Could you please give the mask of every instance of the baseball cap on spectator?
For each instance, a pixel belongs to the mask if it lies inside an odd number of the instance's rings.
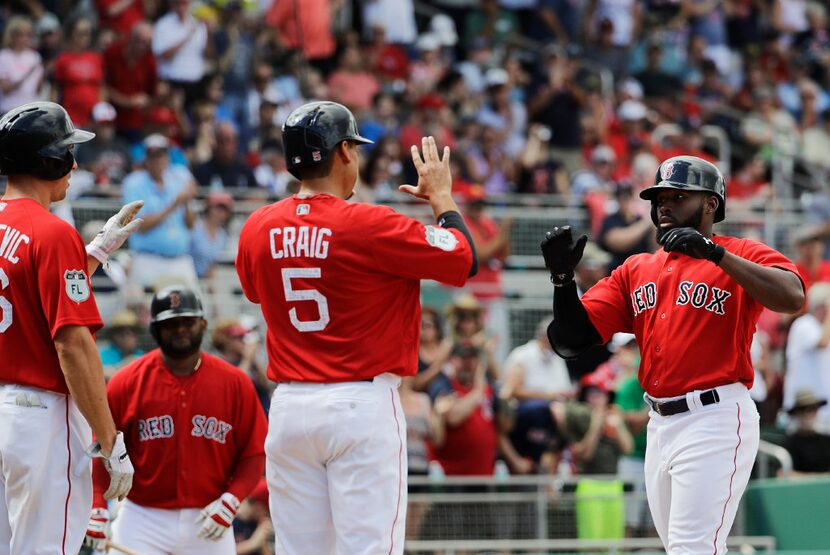
[[[813,410],[817,410],[829,402],[825,399],[819,399],[813,391],[805,389],[797,391],[793,405],[787,411],[788,414],[793,415]]]
[[[644,95],[643,87],[639,81],[633,78],[627,78],[619,82],[618,91],[634,99],[642,99]]]
[[[95,104],[92,109],[92,118],[94,122],[102,123],[113,122],[116,118],[116,110],[110,103],[102,101]]]
[[[419,36],[416,42],[416,47],[421,51],[430,51],[437,50],[441,46],[441,42],[436,34],[427,32],[429,33],[424,33]]]
[[[424,110],[439,110],[445,107],[446,105],[445,101],[438,94],[428,93],[419,98],[416,104],[417,108]]]
[[[458,356],[462,358],[476,356],[480,355],[480,350],[471,340],[461,340],[453,344],[452,353],[454,356]]]
[[[61,27],[59,19],[55,15],[50,12],[45,12],[36,23],[36,30],[37,34],[41,34],[59,31]]]
[[[617,111],[617,114],[621,121],[638,121],[644,119],[647,114],[647,107],[638,100],[630,99],[623,102],[619,107]]]
[[[170,145],[169,141],[165,136],[158,133],[153,133],[145,138],[143,142],[144,147],[147,151],[154,150],[167,150]]]
[[[270,85],[272,86],[268,86],[262,94],[262,102],[277,106],[285,102],[285,98],[276,86]]]
[[[458,40],[458,36],[455,24],[451,17],[445,14],[439,13],[432,17],[430,24],[430,30],[438,39],[441,45],[448,47],[455,46]]]
[[[485,83],[488,88],[500,86],[508,83],[509,77],[507,71],[501,68],[495,67],[487,70],[485,74]]]
[[[464,202],[471,204],[478,203],[483,204],[486,200],[487,194],[485,188],[479,184],[474,184],[463,191],[462,196]]]
[[[591,154],[591,161],[594,163],[612,163],[616,161],[616,155],[611,147],[602,143],[594,148]]]

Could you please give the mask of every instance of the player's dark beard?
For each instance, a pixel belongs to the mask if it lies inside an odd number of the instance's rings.
[[[704,211],[704,205],[702,202],[697,211],[685,220],[683,221],[678,221],[674,226],[664,229],[657,226],[656,233],[656,238],[659,245],[662,237],[672,229],[682,227],[690,227],[698,230],[702,222]]]
[[[194,354],[200,350],[203,338],[204,332],[200,330],[197,334],[189,334],[189,340],[187,344],[181,343],[176,344],[160,336],[158,342],[161,351],[168,357],[172,359],[179,359],[186,358]]]

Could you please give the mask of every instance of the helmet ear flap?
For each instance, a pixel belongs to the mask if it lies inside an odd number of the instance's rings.
[[[152,337],[157,344],[159,340],[159,334],[158,330],[157,323],[151,323],[149,327],[149,330]]]

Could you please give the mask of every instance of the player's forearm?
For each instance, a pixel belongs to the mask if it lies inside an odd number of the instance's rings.
[[[260,454],[241,459],[237,462],[233,472],[233,476],[228,486],[227,491],[241,500],[246,498],[254,489],[265,471],[265,454]]]
[[[554,289],[553,309],[554,319],[547,329],[548,338],[556,353],[563,358],[574,358],[587,349],[602,342],[600,335],[592,323],[578,296],[575,281]]]
[[[780,268],[762,266],[727,251],[721,261],[719,266],[755,299],[767,308],[774,311],[792,314],[798,312],[804,304],[804,293],[801,281],[794,273]]]
[[[430,206],[433,210],[436,219],[439,219],[443,213],[450,211],[460,212],[459,208],[453,198],[450,191],[445,192],[447,193],[435,194],[431,195],[429,199]]]
[[[100,264],[100,261],[92,255],[87,255],[87,272],[89,276],[92,276],[98,268]]]
[[[91,334],[85,326],[65,326],[58,331],[55,340],[55,346],[63,373],[71,396],[89,424],[105,455],[109,455],[115,440],[116,429],[107,399],[101,360]]]

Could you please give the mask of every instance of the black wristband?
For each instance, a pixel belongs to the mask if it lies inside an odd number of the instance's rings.
[[[458,230],[466,237],[472,253],[472,265],[468,277],[472,277],[477,274],[478,265],[477,254],[474,242],[463,218],[459,212],[452,210],[441,213],[437,219],[438,225],[443,228],[453,228]]]
[[[717,244],[708,258],[712,262],[716,265],[719,265],[725,254],[727,250],[722,246]]]

